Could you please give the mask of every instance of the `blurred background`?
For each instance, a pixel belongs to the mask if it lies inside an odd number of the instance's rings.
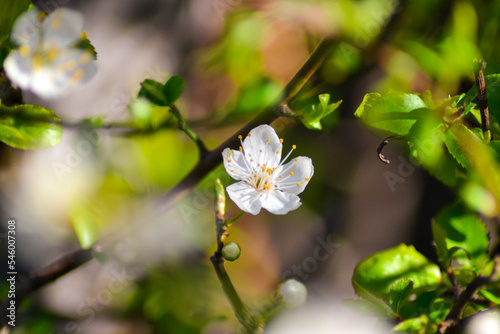
[[[51,11],[64,5],[84,13],[86,34],[98,53],[98,74],[89,85],[63,99],[46,102],[26,93],[25,101],[54,109],[63,121],[74,122],[89,118],[118,122],[140,122],[140,116],[131,112],[141,81],[148,78],[163,82],[172,75],[179,75],[188,80],[178,108],[210,149],[217,147],[256,115],[268,103],[273,101],[323,37],[329,36],[335,40],[335,49],[290,107],[294,110],[318,102],[317,94],[330,93],[332,102],[343,101],[338,110],[324,121],[324,131],[312,131],[290,120],[277,120],[274,125],[284,142],[284,151],[297,144],[294,154],[312,157],[316,173],[301,198],[304,205],[284,217],[263,212],[257,216],[246,215],[232,226],[229,240],[239,242],[243,253],[238,261],[227,264],[227,270],[243,300],[255,309],[268,304],[277,285],[286,278],[296,278],[307,285],[310,300],[332,306],[332,313],[339,312],[338,300],[355,297],[350,281],[355,264],[370,254],[403,243],[414,244],[422,254],[435,259],[430,232],[430,218],[454,197],[448,189],[411,162],[402,145],[393,140],[383,151],[392,164],[386,165],[379,161],[376,150],[386,134],[369,132],[353,115],[366,93],[394,90],[413,92],[430,90],[435,99],[466,92],[474,83],[472,60],[480,57],[488,62],[486,74],[500,71],[500,1],[296,0],[147,0],[143,1],[117,0],[42,0],[34,2],[41,10]],[[32,295],[18,311],[18,325],[11,333],[237,333],[239,327],[208,260],[216,248],[213,202],[213,180],[219,176],[227,187],[232,181],[219,166],[170,211],[154,215],[153,200],[179,182],[199,160],[195,144],[172,123],[172,127],[149,133],[125,136],[108,129],[88,130],[65,129],[61,145],[38,151],[22,151],[2,146],[0,175],[2,222],[15,217],[17,223],[18,271],[23,274],[46,265],[71,250],[97,243],[105,248],[107,261],[93,260]],[[226,217],[233,217],[240,211],[228,200]],[[290,333],[284,329],[274,327],[274,333]],[[322,326],[336,326],[334,318]]]

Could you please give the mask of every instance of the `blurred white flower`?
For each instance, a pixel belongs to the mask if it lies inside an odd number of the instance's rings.
[[[312,300],[302,307],[294,309],[289,309],[279,314],[270,322],[265,331],[266,334],[301,334],[305,333],[324,334],[328,334],[337,333],[342,334],[346,333],[353,334],[390,334],[390,329],[381,322],[377,322],[377,318],[363,315],[354,312],[342,305],[339,300],[326,300],[324,301]]]
[[[486,311],[478,314],[474,316],[469,323],[466,328],[466,334],[500,334],[500,311]]]
[[[222,152],[224,166],[228,174],[234,179],[241,181],[226,187],[229,196],[241,210],[256,215],[263,208],[274,214],[283,215],[298,208],[301,204],[300,199],[297,195],[304,190],[314,173],[314,169],[311,159],[307,157],[297,157],[288,163],[284,164],[295,147],[281,161],[282,147],[282,139],[279,139],[274,129],[268,125],[261,125],[251,130],[238,151],[227,148]]]
[[[280,285],[278,291],[279,294],[287,306],[294,308],[297,307],[302,306],[305,302],[307,298],[307,289],[304,284],[294,279],[289,279],[281,284]]]
[[[81,14],[75,11],[63,8],[55,11],[42,20],[37,10],[31,10],[21,15],[15,22],[11,35],[11,41],[19,47],[5,59],[4,68],[7,75],[12,82],[23,90],[29,90],[43,98],[55,98],[65,93],[71,88],[87,82],[94,76],[97,70],[92,53],[74,46],[80,39],[83,27],[83,18]]]

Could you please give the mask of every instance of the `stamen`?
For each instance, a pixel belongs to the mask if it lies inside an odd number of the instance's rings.
[[[297,182],[297,186],[301,186],[301,185],[300,181],[298,184]]]
[[[234,169],[231,169],[231,172],[234,173],[235,172]]]
[[[311,178],[306,178],[305,180],[307,183],[310,179]]]
[[[292,149],[295,150],[296,149],[296,145],[292,145]]]
[[[282,138],[279,139],[281,144],[282,142],[283,144],[283,139]]]
[[[280,153],[278,149],[276,152],[276,154],[279,154]]]
[[[290,175],[293,176],[294,174],[294,172],[290,172]]]
[[[240,135],[238,135],[238,139],[240,139],[241,141],[242,137],[241,135]]]
[[[270,141],[270,139],[265,139],[267,140],[265,141],[269,143]]]
[[[230,159],[228,159],[228,163],[231,163],[233,161]]]

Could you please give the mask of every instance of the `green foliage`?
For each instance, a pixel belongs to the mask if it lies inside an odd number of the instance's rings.
[[[18,16],[28,9],[31,1],[27,0],[18,0],[14,1],[8,0],[0,0],[0,47],[5,47],[5,42],[8,41],[9,35],[14,23]]]
[[[355,113],[356,116],[363,119],[366,123],[375,128],[387,131],[394,135],[407,135],[418,119],[426,115],[428,107],[421,97],[417,94],[409,94],[392,91],[382,96],[380,93],[371,93],[367,94]]]
[[[308,128],[314,130],[322,130],[321,120],[334,112],[342,102],[342,100],[332,104],[329,104],[330,100],[330,94],[321,94],[317,96],[321,103],[315,105],[311,105],[309,108],[304,111],[301,117],[301,122]]]
[[[54,112],[39,106],[24,104],[19,106],[9,107],[0,105],[0,140],[6,144],[15,148],[22,149],[38,149],[53,146],[61,142],[62,131],[61,120],[55,116]]]
[[[164,85],[154,80],[150,79],[145,79],[141,84],[141,88],[138,94],[138,98],[144,98],[148,100],[152,103],[158,106],[170,106],[175,103],[182,93],[185,85],[185,80],[178,76],[172,76]]]
[[[413,282],[413,288],[417,291],[422,291],[436,287],[442,282],[441,273],[438,266],[431,262],[421,254],[412,246],[402,244],[393,248],[374,254],[362,261],[356,266],[352,280],[356,293],[360,294],[361,288],[369,292],[378,298],[385,300],[389,300],[391,293],[391,288],[396,281],[403,278]]]
[[[454,204],[442,210],[432,222],[432,228],[440,263],[444,268],[449,265],[452,258],[456,260],[460,266],[466,269],[473,270],[482,267],[488,259],[487,255],[489,244],[489,237],[487,229],[485,225],[478,216],[466,210],[460,204]]]

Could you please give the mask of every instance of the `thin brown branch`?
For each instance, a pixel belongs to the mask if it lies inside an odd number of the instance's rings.
[[[489,113],[487,100],[486,89],[484,75],[484,71],[486,67],[486,63],[483,59],[479,63],[479,68],[476,75],[476,84],[478,92],[478,106],[480,110],[481,116],[482,127],[483,133],[489,132],[490,128]]]
[[[56,280],[60,277],[88,262],[92,258],[91,249],[79,249],[62,257],[46,267],[33,271],[28,276],[19,276],[19,282],[16,282],[15,300],[16,306],[18,309],[24,299],[33,292],[46,285]],[[10,299],[6,299],[1,305],[0,314],[0,328],[2,328],[6,325],[8,320],[7,315]]]
[[[499,268],[500,259],[496,257],[493,269],[491,275],[486,276],[480,275],[473,280],[465,289],[463,292],[459,294],[452,308],[448,314],[444,322],[440,324],[439,329],[439,333],[444,334],[457,334],[459,330],[460,318],[463,311],[469,302],[473,299],[475,294],[477,293],[479,289],[495,280],[497,276]]]

